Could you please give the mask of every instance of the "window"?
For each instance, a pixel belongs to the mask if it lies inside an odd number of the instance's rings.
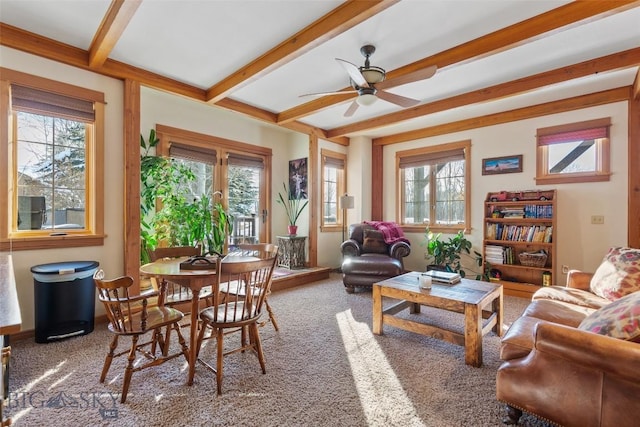
[[[7,163],[0,166],[9,172],[7,179],[0,180],[0,205],[7,208],[9,221],[0,225],[0,249],[29,249],[102,244],[103,225],[102,220],[103,195],[102,162],[104,97],[101,93],[8,70],[2,69],[2,100],[2,136],[0,147]]]
[[[267,148],[161,125],[157,125],[157,134],[160,141],[158,154],[168,156],[190,168],[196,177],[188,191],[189,197],[197,198],[204,195],[212,202],[220,202],[233,217],[232,232],[228,242],[230,250],[238,244],[269,241],[270,235],[268,224],[268,190],[271,179],[271,150]]]
[[[322,217],[321,228],[324,232],[331,229],[341,230],[344,221],[343,212],[339,204],[339,200],[340,196],[346,193],[346,174],[345,169],[346,155],[322,149],[321,152],[322,194]]]
[[[399,152],[395,153],[398,175],[398,196],[399,218],[397,222],[409,231],[424,231],[425,226],[429,226],[432,231],[453,232],[464,229],[469,230],[469,205],[470,201],[469,188],[470,141],[453,143]]]
[[[611,124],[610,118],[599,119],[576,123],[539,129],[537,131],[537,165],[536,184],[574,183],[583,182],[608,181],[610,176],[609,131]]]

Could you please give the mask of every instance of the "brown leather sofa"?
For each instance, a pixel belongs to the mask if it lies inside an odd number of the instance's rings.
[[[591,274],[572,270],[568,276],[566,287],[555,286],[541,289],[535,293],[532,300],[520,318],[515,321],[502,338],[500,358],[504,361],[497,371],[496,387],[497,399],[506,404],[507,418],[503,421],[508,424],[517,424],[523,410],[556,425],[588,427],[593,426],[637,426],[640,407],[640,343],[620,339],[583,330],[578,327],[586,316],[608,305],[611,301],[593,294],[590,289]]]
[[[343,282],[347,293],[353,293],[356,287],[371,288],[374,283],[405,273],[402,258],[410,254],[410,246],[407,242],[401,241],[388,245],[383,241],[382,234],[370,225],[362,223],[351,225],[349,231],[349,239],[342,243],[341,248],[343,259],[341,268],[343,275]]]

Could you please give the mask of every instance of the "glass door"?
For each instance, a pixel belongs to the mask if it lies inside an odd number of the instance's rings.
[[[264,202],[265,198],[264,159],[258,156],[236,153],[227,153],[227,183],[228,207],[230,213],[233,217],[233,229],[229,241],[229,249],[233,250],[236,245],[246,243],[255,243],[267,241],[265,231],[267,216]]]

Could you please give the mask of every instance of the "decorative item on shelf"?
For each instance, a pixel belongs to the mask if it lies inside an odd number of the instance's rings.
[[[342,220],[343,224],[342,237],[342,241],[345,241],[346,230],[347,224],[347,210],[354,208],[354,196],[350,196],[346,193],[340,197],[340,206],[343,211],[343,215]]]
[[[279,191],[278,196],[277,203],[281,204],[284,208],[289,222],[288,229],[288,234],[294,237],[297,233],[297,221],[301,213],[308,204],[308,200],[303,200],[300,194],[292,194],[287,186],[287,184],[283,182],[284,195]]]
[[[546,271],[542,273],[542,286],[551,286],[552,276],[551,272],[550,271]]]
[[[524,266],[541,268],[545,266],[547,259],[547,254],[545,250],[541,250],[536,252],[523,252],[519,254],[520,264]]]

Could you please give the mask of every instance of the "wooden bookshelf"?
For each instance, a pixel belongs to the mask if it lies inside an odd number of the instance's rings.
[[[484,223],[483,260],[490,265],[491,270],[497,270],[500,275],[498,282],[503,284],[505,294],[521,297],[530,298],[532,294],[543,286],[543,273],[548,272],[551,276],[549,283],[554,286],[556,275],[556,237],[556,190],[546,190],[544,191],[524,191],[489,193],[484,204]],[[546,255],[546,261],[542,255],[527,256],[529,263],[523,254],[540,254],[542,250]],[[538,263],[531,265],[534,259],[540,259]],[[501,195],[498,200],[495,195]]]

